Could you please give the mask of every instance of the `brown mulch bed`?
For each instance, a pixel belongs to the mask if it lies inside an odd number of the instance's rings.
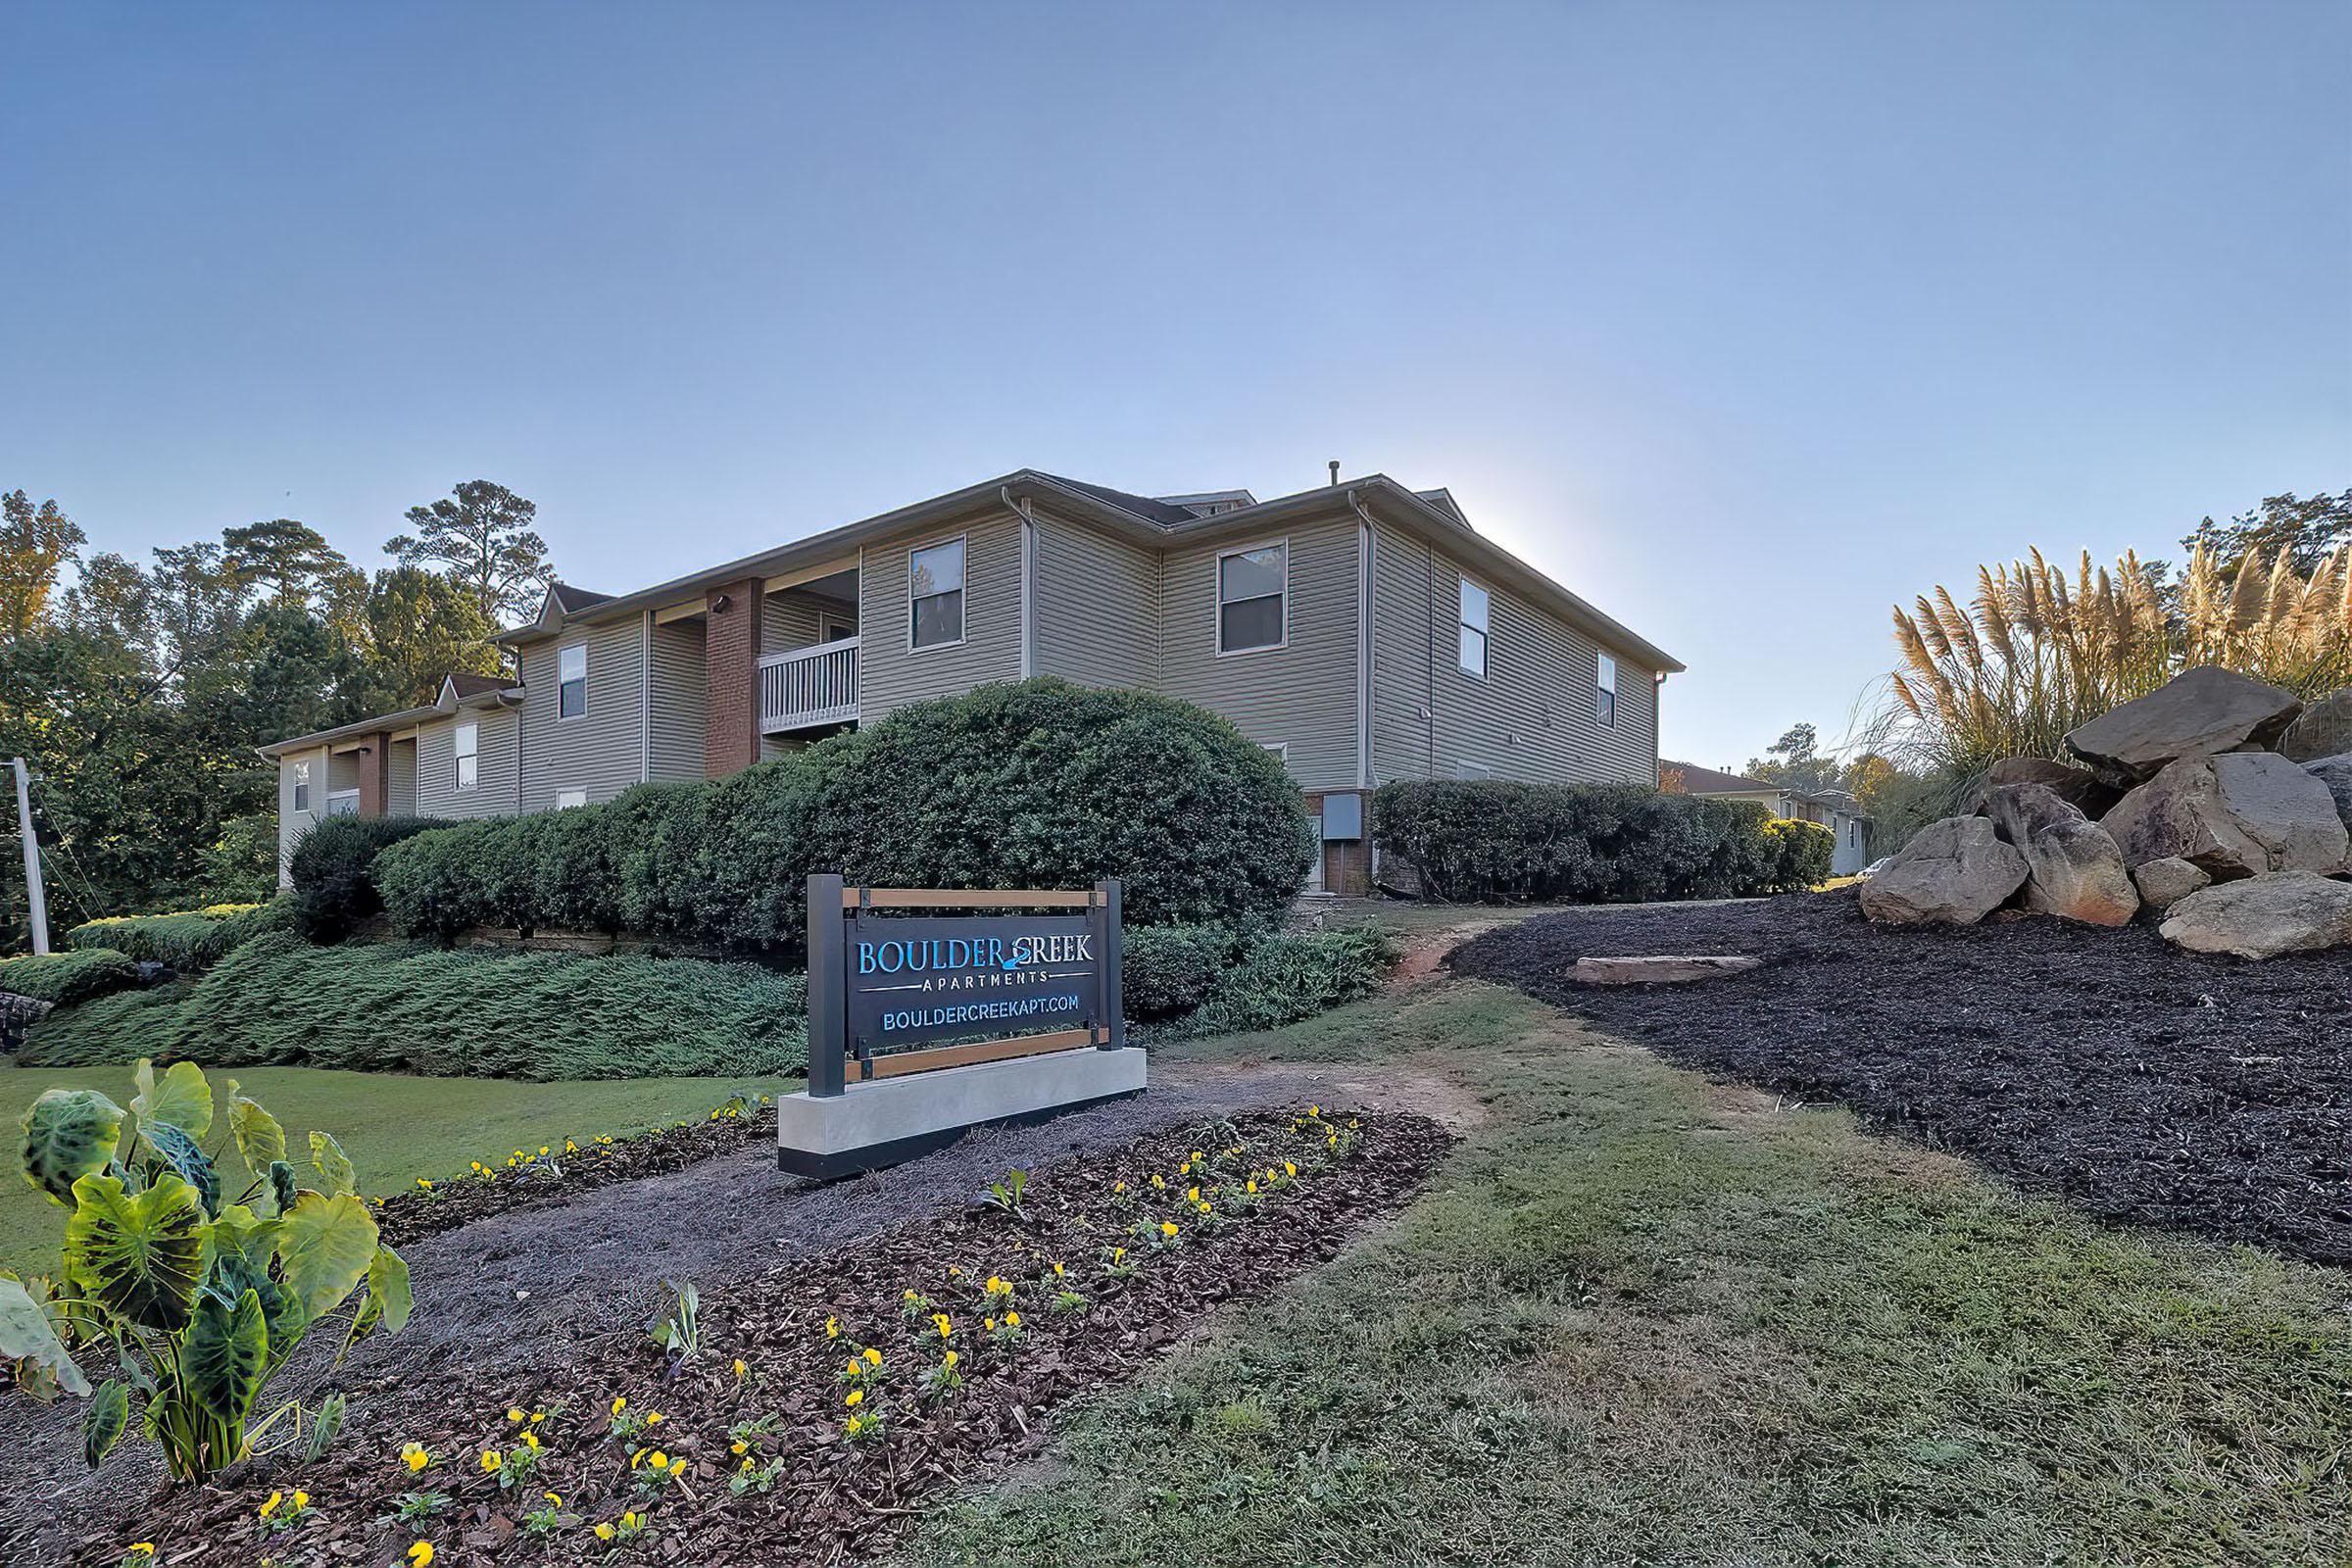
[[[609,1141],[595,1141],[572,1152],[554,1151],[554,1173],[542,1168],[494,1168],[488,1176],[466,1175],[436,1183],[429,1194],[421,1190],[395,1194],[381,1200],[376,1217],[383,1242],[397,1249],[502,1212],[555,1205],[582,1193],[677,1170],[775,1139],[776,1112],[772,1104],[746,1103],[739,1110]]]
[[[908,1220],[870,1237],[704,1291],[701,1354],[677,1366],[639,1330],[602,1328],[583,1335],[566,1363],[523,1385],[501,1382],[495,1346],[396,1387],[356,1390],[347,1431],[324,1460],[160,1494],[148,1514],[85,1543],[73,1561],[112,1564],[129,1539],[156,1541],[171,1564],[391,1564],[417,1539],[433,1543],[437,1564],[603,1562],[613,1549],[591,1532],[643,1502],[631,1449],[674,1455],[678,1476],[649,1506],[646,1532],[611,1560],[653,1564],[828,1563],[866,1560],[885,1550],[936,1493],[1035,1447],[1063,1402],[1128,1377],[1222,1304],[1260,1298],[1336,1253],[1354,1234],[1404,1205],[1451,1142],[1439,1123],[1407,1113],[1363,1113],[1353,1154],[1328,1151],[1326,1129],[1280,1113],[1245,1112],[1230,1123],[1184,1126],[1069,1158],[1033,1174],[1025,1223],[979,1204]],[[1204,1196],[1289,1160],[1298,1177],[1202,1231],[1180,1190],[1199,1181]],[[844,1363],[864,1345],[880,1350],[886,1373],[860,1406],[885,1418],[884,1436],[857,1444],[845,1437]],[[964,1385],[937,1400],[917,1395],[918,1372],[938,1360],[931,1320],[902,1305],[910,1288],[952,1318]],[[546,1452],[532,1481],[503,1492],[477,1461],[485,1445],[511,1452],[539,1411]],[[782,1461],[771,1491],[733,1496],[730,1427],[764,1415],[774,1423],[746,1446],[755,1465]],[[981,1332],[990,1276],[1012,1281],[1024,1337],[1008,1348]],[[255,1515],[261,1497],[300,1486],[318,1516],[299,1528],[271,1534]],[[424,1525],[390,1521],[398,1496],[412,1490],[449,1493],[453,1504]],[[542,1539],[518,1527],[548,1489],[563,1497],[564,1528]],[[664,1418],[625,1445],[612,1435],[613,1397]],[[1168,1218],[1183,1227],[1180,1246],[1154,1252],[1129,1233]],[[1060,1261],[1085,1307],[1054,1311],[1052,1264]],[[1124,1245],[1138,1267],[1124,1280],[1104,1272],[1103,1250]],[[412,1478],[397,1451],[412,1440],[430,1450],[434,1463]],[[1209,1179],[1177,1171],[1194,1150],[1217,1156]],[[1242,1141],[1242,1155],[1223,1157],[1219,1132]]]
[[[1582,911],[1540,918],[1479,938],[1453,955],[1456,972],[1512,983],[1684,1065],[1807,1101],[1846,1102],[1878,1126],[1952,1151],[2098,1215],[2259,1243],[2314,1260],[2352,1265],[2352,956],[2325,952],[2255,962],[2180,951],[2145,924],[2110,931],[2048,917],[1999,918],[1967,929],[1872,926],[1847,890],[1730,906]],[[1564,974],[1579,956],[1750,954],[1766,960],[1758,971],[1690,985],[1611,988],[1575,985]]]

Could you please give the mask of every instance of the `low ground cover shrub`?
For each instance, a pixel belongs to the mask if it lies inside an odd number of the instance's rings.
[[[293,927],[313,942],[329,943],[341,941],[357,923],[380,911],[383,906],[371,872],[375,860],[385,848],[446,824],[435,818],[341,816],[319,822],[302,837],[291,856],[289,869],[293,884]]]
[[[166,985],[118,991],[53,1011],[29,1029],[14,1059],[22,1066],[65,1066],[125,1063],[155,1054],[156,1042],[176,1028],[180,1007],[194,988],[190,982],[182,981]]]
[[[110,950],[89,950],[22,956],[0,961],[0,990],[66,1008],[136,985],[138,978],[137,964],[128,956]]]
[[[1311,850],[1300,794],[1272,755],[1205,709],[1151,694],[1034,680],[904,707],[874,725],[710,783],[640,786],[607,805],[424,832],[384,851],[373,870],[394,926],[407,935],[444,940],[472,925],[616,930],[749,950],[788,948],[803,940],[805,875],[829,869],[867,883],[982,888],[1084,886],[1104,875],[1122,878],[1127,923],[1235,922],[1277,915],[1303,881]]]
[[[198,973],[246,941],[269,930],[286,929],[293,921],[293,899],[283,895],[267,903],[213,906],[200,909],[150,915],[104,917],[74,926],[65,934],[68,948],[84,951],[103,949],[122,953],[136,960],[161,963],[183,973]]]
[[[259,1063],[544,1080],[716,1074],[773,1075],[802,1069],[806,1053],[806,978],[751,964],[678,958],[601,957],[366,944],[319,948],[283,932],[253,940],[221,960],[173,1006],[122,1012],[112,1033],[83,1027],[53,1035],[47,1019],[30,1032],[24,1061],[71,1066],[150,1054],[224,1067]]]
[[[1399,953],[1393,937],[1380,927],[1366,926],[1312,932],[1270,933],[1249,944],[1232,966],[1219,972],[1201,1004],[1175,1023],[1172,1033],[1209,1035],[1255,1031],[1293,1023],[1374,993],[1395,964]]]
[[[1788,873],[1809,863],[1810,849],[1794,855],[1786,836],[1767,830],[1772,818],[1759,804],[1672,795],[1635,785],[1543,785],[1480,780],[1391,783],[1373,794],[1373,829],[1376,846],[1413,869],[1426,896],[1460,902],[1609,902],[1750,896],[1812,883],[1788,881]]]

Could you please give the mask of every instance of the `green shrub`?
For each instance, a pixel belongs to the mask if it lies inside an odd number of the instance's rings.
[[[138,960],[158,962],[183,973],[198,973],[244,942],[267,931],[290,928],[293,916],[293,899],[282,894],[267,904],[212,906],[204,909],[150,915],[100,918],[73,927],[66,934],[66,945],[74,950],[112,949]]]
[[[1207,1002],[1180,1023],[1179,1032],[1192,1035],[1229,1034],[1280,1027],[1372,994],[1395,963],[1398,954],[1393,939],[1378,927],[1367,926],[1307,933],[1289,932],[1270,935],[1251,945],[1235,967],[1224,974]]]
[[[1484,780],[1393,783],[1373,794],[1374,843],[1415,871],[1425,896],[1457,901],[1611,902],[1749,896],[1787,886],[1784,840],[1767,830],[1772,818],[1759,804],[1666,794],[1635,785],[1536,785]]]
[[[627,956],[594,957],[367,944],[315,947],[288,933],[257,938],[220,961],[166,1018],[125,1011],[116,1044],[87,1029],[67,1036],[76,1050],[97,1053],[68,1061],[64,1042],[34,1027],[26,1059],[62,1065],[154,1054],[216,1066],[270,1064],[545,1080],[684,1075],[775,1074],[802,1069],[806,1053],[806,978],[745,963]]]
[[[384,848],[444,824],[428,817],[331,817],[311,828],[296,845],[289,864],[294,891],[294,928],[315,943],[342,941],[357,923],[380,911],[383,906],[371,873],[372,864]]]
[[[262,903],[274,896],[279,884],[279,826],[274,808],[221,821],[214,843],[197,851],[198,872],[196,892],[207,903]]]
[[[137,962],[125,955],[111,950],[99,949],[22,956],[0,961],[0,990],[66,1008],[136,985],[138,978]]]
[[[1244,945],[1241,934],[1231,927],[1216,925],[1169,925],[1129,929],[1123,934],[1121,974],[1124,1013],[1128,1018],[1147,1021],[1167,1018],[1196,1009],[1208,1000],[1218,981],[1235,965]]]
[[[125,1063],[156,1054],[177,1034],[183,1004],[193,990],[192,982],[182,981],[165,985],[114,992],[73,1007],[56,1009],[30,1028],[15,1058],[19,1065],[52,1067]]]
[[[1775,843],[1778,851],[1776,880],[1781,891],[1800,891],[1814,887],[1830,877],[1836,849],[1836,832],[1826,825],[1797,819],[1775,818],[1766,824],[1765,832]]]
[[[606,805],[422,835],[385,851],[376,871],[394,925],[408,935],[446,939],[470,925],[612,928],[746,950],[785,948],[803,939],[806,875],[827,869],[868,884],[983,888],[1086,886],[1102,876],[1121,877],[1128,923],[1235,922],[1278,913],[1303,881],[1311,851],[1301,797],[1273,756],[1206,710],[1158,696],[1034,680],[904,707],[874,725],[710,783],[642,786]]]

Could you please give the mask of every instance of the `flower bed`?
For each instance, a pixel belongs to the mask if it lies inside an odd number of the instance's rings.
[[[600,1136],[583,1146],[572,1139],[532,1152],[518,1150],[473,1162],[471,1169],[440,1180],[419,1178],[415,1189],[376,1201],[378,1226],[387,1244],[399,1247],[503,1212],[548,1206],[592,1190],[666,1173],[773,1140],[776,1117],[771,1097],[762,1095],[755,1102],[739,1097],[714,1107],[703,1121],[681,1122],[623,1137]]]
[[[1424,1117],[1254,1114],[1073,1157],[1000,1195],[1019,1213],[984,1201],[708,1290],[692,1317],[698,1352],[678,1358],[642,1332],[606,1331],[581,1339],[568,1362],[526,1383],[502,1387],[488,1354],[354,1404],[342,1438],[321,1462],[254,1467],[218,1485],[160,1494],[153,1510],[89,1544],[76,1561],[114,1564],[129,1541],[154,1542],[172,1564],[404,1563],[419,1542],[442,1563],[864,1561],[883,1551],[932,1494],[1043,1440],[1053,1411],[1072,1396],[1129,1375],[1221,1303],[1259,1297],[1336,1252],[1353,1232],[1403,1205],[1449,1140]],[[300,1493],[304,1510],[289,1526],[287,1498]]]

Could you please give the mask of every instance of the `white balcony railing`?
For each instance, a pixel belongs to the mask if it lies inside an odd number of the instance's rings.
[[[761,731],[772,733],[853,721],[858,717],[858,637],[854,636],[762,659],[759,662]]]

